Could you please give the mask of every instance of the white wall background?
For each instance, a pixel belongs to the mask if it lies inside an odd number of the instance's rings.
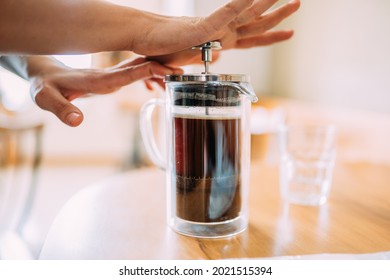
[[[390,113],[390,1],[384,0],[326,0],[302,0],[302,5],[300,11],[285,23],[285,27],[292,27],[296,32],[294,38],[286,43],[275,46],[273,61],[273,71],[272,94],[299,98],[331,104],[335,106],[353,108]]]

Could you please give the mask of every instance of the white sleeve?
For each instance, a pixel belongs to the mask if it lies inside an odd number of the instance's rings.
[[[0,56],[0,66],[1,66],[17,75],[22,78],[26,80],[28,79],[26,62],[24,57],[22,56],[11,55],[9,56]]]

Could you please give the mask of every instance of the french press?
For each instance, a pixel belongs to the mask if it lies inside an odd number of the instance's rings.
[[[157,99],[151,100],[144,105],[141,111],[141,134],[148,154],[156,165],[166,170],[167,200],[167,214],[168,223],[172,229],[181,234],[197,237],[215,238],[230,236],[244,231],[248,224],[248,218],[247,199],[249,184],[250,150],[250,110],[251,102],[256,102],[257,98],[252,89],[247,76],[232,74],[214,74],[209,72],[209,65],[212,60],[212,49],[221,49],[221,44],[217,42],[209,42],[197,47],[202,51],[202,59],[205,65],[205,71],[199,74],[169,75],[165,77],[166,91],[165,100]],[[165,110],[166,148],[166,156],[162,157],[155,142],[151,125],[152,112],[156,106],[163,106]]]

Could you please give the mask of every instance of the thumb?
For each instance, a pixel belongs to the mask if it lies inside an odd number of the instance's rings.
[[[83,115],[81,111],[75,106],[71,103],[60,93],[58,89],[49,85],[45,85],[45,86],[36,90],[32,94],[33,98],[38,106],[42,109],[52,112],[55,115],[64,123],[70,126],[75,127],[81,124],[83,120]]]

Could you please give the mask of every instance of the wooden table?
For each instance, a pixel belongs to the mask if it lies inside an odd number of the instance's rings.
[[[172,231],[166,224],[166,216],[165,177],[164,172],[155,168],[148,168],[125,173],[111,178],[86,188],[74,196],[65,206],[54,221],[40,255],[40,259],[199,259],[250,258],[327,253],[368,253],[384,251],[390,251],[390,162],[364,156],[352,157],[347,153],[337,159],[331,194],[328,202],[320,207],[297,206],[285,204],[280,197],[278,186],[278,167],[261,159],[252,161],[250,184],[249,207],[249,226],[246,231],[233,237],[221,239],[200,239],[183,236]],[[348,135],[341,135],[341,149],[350,151],[351,143],[349,136],[351,132],[347,131]],[[390,149],[386,147],[386,151],[376,154],[380,157]],[[381,148],[379,144],[372,148],[376,150]]]
[[[335,172],[333,188],[328,203],[320,207],[289,206],[283,203],[279,197],[277,168],[260,163],[252,165],[250,196],[249,201],[250,221],[248,229],[244,232],[231,238],[212,240],[191,238],[177,234],[166,226],[165,205],[164,173],[157,169],[146,169],[125,173],[84,189],[70,200],[57,217],[48,235],[40,256],[41,259],[200,259],[247,258],[324,253],[366,253],[390,250],[390,166],[361,163],[338,163]]]

